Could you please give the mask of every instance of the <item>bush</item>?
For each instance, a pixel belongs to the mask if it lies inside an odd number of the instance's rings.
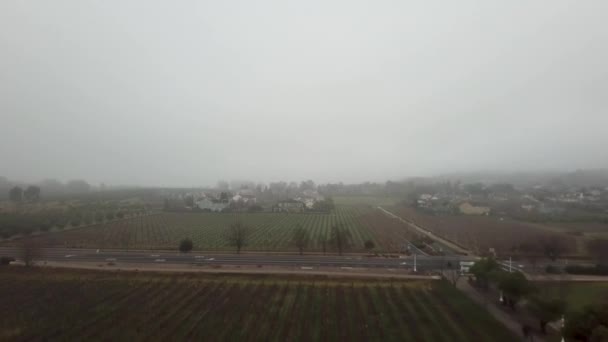
[[[565,271],[570,274],[583,275],[608,275],[608,266],[604,265],[597,265],[593,267],[577,265],[570,265],[565,268]]]
[[[193,248],[193,243],[191,239],[187,238],[181,241],[179,247],[180,252],[185,253],[190,252]]]

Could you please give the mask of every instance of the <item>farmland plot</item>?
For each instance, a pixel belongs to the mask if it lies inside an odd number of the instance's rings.
[[[206,275],[184,274],[177,277],[173,275],[39,269],[29,270],[7,267],[0,270],[3,282],[0,286],[5,296],[0,297],[0,310],[11,313],[0,320],[0,340],[125,340],[138,341],[161,340],[262,341],[512,341],[518,340],[489,315],[448,284],[440,281],[370,280],[268,276]]]
[[[576,239],[571,236],[538,228],[531,224],[489,216],[433,216],[421,213],[412,208],[403,207],[388,208],[397,215],[454,242],[466,247],[479,254],[487,253],[490,248],[494,248],[498,254],[512,253],[511,251],[526,243],[533,243],[537,249],[536,253],[543,254],[540,244],[544,241],[551,241],[560,245],[563,254],[573,254],[577,252]]]
[[[255,251],[296,251],[292,241],[293,231],[299,224],[310,233],[310,243],[306,251],[323,251],[324,240],[327,252],[331,251],[330,245],[327,241],[330,237],[331,227],[338,224],[349,230],[352,237],[352,246],[348,251],[361,253],[364,249],[364,241],[373,240],[379,251],[396,252],[410,236],[410,231],[407,226],[386,216],[376,209],[366,206],[339,206],[329,214],[246,213],[232,214],[208,213],[166,213],[107,223],[74,230],[41,236],[46,245],[67,247],[105,249],[111,248],[130,249],[176,249],[180,240],[187,237],[193,240],[195,250],[229,250],[233,248],[227,244],[225,236],[231,224],[240,221],[251,229],[249,238],[244,250]]]

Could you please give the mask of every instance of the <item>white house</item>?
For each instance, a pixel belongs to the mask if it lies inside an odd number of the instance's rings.
[[[195,202],[195,206],[202,210],[209,210],[215,212],[220,212],[225,209],[229,207],[229,205],[228,201],[212,200],[208,198],[205,198],[198,200]]]

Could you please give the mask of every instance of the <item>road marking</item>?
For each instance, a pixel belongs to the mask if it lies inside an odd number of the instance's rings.
[[[161,256],[158,254],[153,254],[149,256],[151,257],[155,257],[156,258]]]
[[[211,258],[207,259],[207,261],[213,261],[216,259],[214,258]]]
[[[69,255],[65,255],[65,258],[70,258],[76,256],[72,254],[67,254]]]
[[[302,270],[313,270],[313,267],[303,267],[305,266],[301,267]]]
[[[351,270],[354,268],[352,267],[341,267],[341,269],[347,270]]]
[[[196,255],[198,256],[194,256],[195,259],[203,259],[206,257],[202,256]]]
[[[107,258],[106,261],[111,262],[118,260],[115,258]]]
[[[167,260],[163,259],[156,259],[155,262],[164,262]]]

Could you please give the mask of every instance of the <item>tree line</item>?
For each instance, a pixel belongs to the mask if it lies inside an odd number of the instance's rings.
[[[320,242],[323,247],[323,254],[327,252],[326,248],[329,247],[340,255],[347,251],[353,247],[353,240],[351,231],[340,224],[336,224],[331,227],[329,235],[320,237]],[[224,237],[228,245],[234,247],[237,254],[240,254],[241,251],[247,244],[251,234],[251,228],[239,221],[230,225]],[[309,230],[299,224],[293,229],[291,241],[294,247],[298,249],[300,255],[303,255],[305,250],[307,249],[312,241]],[[182,252],[189,252],[194,248],[193,243],[191,238],[185,238],[179,242],[179,250]],[[375,248],[375,244],[372,240],[368,240],[363,244],[366,250],[371,251]]]

